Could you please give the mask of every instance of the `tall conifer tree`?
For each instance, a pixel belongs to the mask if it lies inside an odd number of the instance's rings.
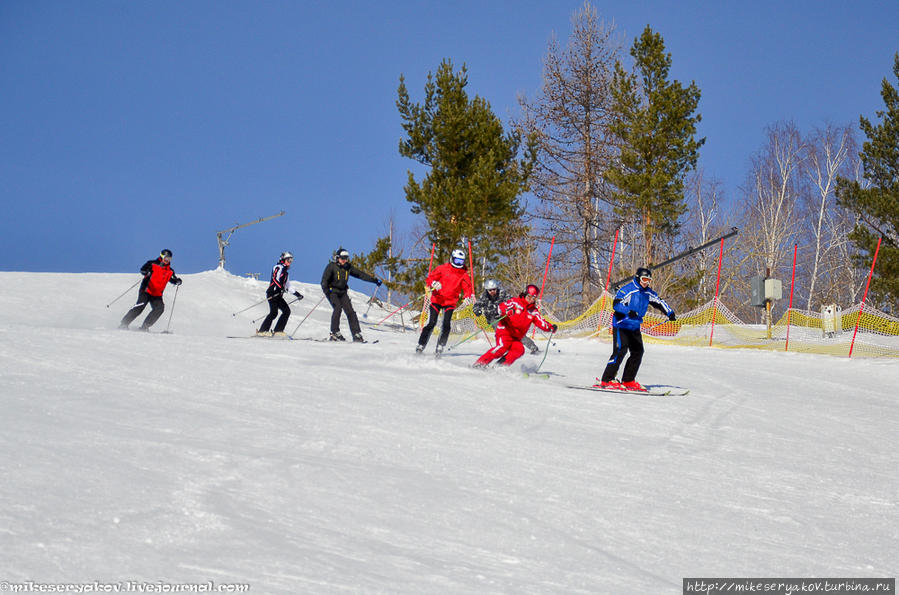
[[[401,75],[397,104],[406,135],[399,143],[399,154],[416,160],[430,169],[420,182],[410,170],[405,188],[407,201],[413,203],[412,212],[424,214],[429,228],[429,239],[437,244],[439,258],[445,258],[465,238],[476,246],[477,255],[492,263],[508,253],[511,236],[520,232],[522,208],[517,197],[526,190],[535,159],[533,142],[522,144],[520,135],[514,131],[505,133],[501,122],[493,113],[488,102],[480,97],[470,98],[466,90],[468,79],[465,65],[456,73],[450,60],[443,60],[435,74],[428,73],[424,103],[412,103]]]
[[[647,26],[641,36],[636,39],[630,52],[634,59],[634,74],[626,72],[620,63],[616,64],[612,90],[614,109],[618,116],[611,126],[620,146],[620,161],[606,173],[606,180],[613,185],[621,214],[641,221],[644,258],[647,263],[654,261],[653,240],[657,234],[675,233],[679,226],[679,219],[686,209],[684,194],[684,178],[687,172],[695,167],[699,149],[705,139],[695,139],[696,125],[702,118],[696,111],[701,93],[694,82],[685,88],[678,80],[668,81],[672,61],[660,35]]]
[[[839,178],[837,188],[837,197],[841,204],[856,214],[860,220],[849,237],[864,253],[859,264],[870,264],[879,238],[883,237],[877,263],[877,273],[872,282],[872,291],[875,296],[889,301],[892,308],[899,308],[899,91],[884,77],[881,93],[886,109],[876,112],[882,122],[874,126],[865,116],[860,117],[860,127],[867,138],[860,155],[864,171],[865,187],[856,180]],[[899,82],[899,52],[894,55],[893,72]]]

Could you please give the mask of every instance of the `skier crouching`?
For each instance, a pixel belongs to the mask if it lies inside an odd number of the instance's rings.
[[[510,299],[500,304],[498,308],[501,316],[496,327],[496,345],[477,360],[473,367],[480,368],[485,367],[495,360],[501,359],[501,365],[509,366],[522,356],[525,350],[522,340],[532,323],[542,330],[556,332],[558,327],[542,318],[536,306],[536,302],[539,294],[539,288],[532,284],[527,286],[525,290],[519,297]]]
[[[508,300],[511,296],[505,291],[500,288],[498,282],[493,279],[488,279],[484,284],[484,292],[480,298],[476,301],[473,307],[473,313],[477,316],[484,316],[488,324],[495,329],[497,322],[502,316],[499,310],[499,305]],[[539,353],[539,349],[532,339],[525,335],[521,339],[522,344],[531,354],[535,354]]]

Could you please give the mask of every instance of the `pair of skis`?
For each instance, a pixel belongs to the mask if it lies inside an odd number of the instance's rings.
[[[595,385],[590,386],[578,385],[567,385],[567,388],[600,392],[623,394],[637,396],[686,396],[690,391],[681,387],[670,386],[666,385],[648,385],[644,387],[647,390],[635,390],[608,388],[602,387]]]

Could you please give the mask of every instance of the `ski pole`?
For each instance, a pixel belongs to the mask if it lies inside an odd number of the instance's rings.
[[[297,302],[302,298],[295,298],[295,299],[287,303],[288,306]],[[251,321],[251,323],[255,324],[258,320],[265,318],[265,316],[263,316]]]
[[[464,343],[477,336],[481,330],[480,328],[456,343],[446,349],[446,351],[450,351],[456,347]]]
[[[551,342],[555,332],[554,330],[550,335],[547,345],[544,351],[544,356],[534,373],[537,373],[540,369],[545,361],[550,350]]]
[[[144,279],[142,277],[124,292],[113,300],[108,305],[107,303],[106,308],[108,308],[114,303],[129,292]]]
[[[166,334],[171,334],[169,329],[171,324],[172,319],[177,298],[178,292],[180,285],[176,285],[175,294],[173,298],[171,310],[166,329],[163,333]]]
[[[407,308],[412,304],[419,299],[418,297],[397,308],[380,321],[374,325],[377,326],[384,322],[390,318],[397,313]]]
[[[300,322],[295,329],[290,335],[291,339],[299,328],[305,321],[313,311],[315,311],[325,298],[324,294],[313,308],[307,314]]]
[[[489,340],[489,335],[487,334],[487,330],[479,327],[479,329],[475,331],[468,336],[449,347],[447,350],[448,351],[468,341],[476,336],[479,332],[483,331]],[[503,320],[508,316],[504,315],[496,320],[495,320],[493,324],[489,324],[489,328],[491,328],[491,330],[495,330],[497,324]]]
[[[272,298],[268,297],[265,299],[255,303],[252,305],[244,309],[237,312],[233,313],[232,314],[233,317],[237,315],[253,308],[257,306],[270,300]]]
[[[374,300],[380,288],[379,284],[375,289],[368,301],[368,307],[363,315],[363,319],[367,319],[369,310],[370,310]]]

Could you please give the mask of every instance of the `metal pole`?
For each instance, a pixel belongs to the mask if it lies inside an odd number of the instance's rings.
[[[849,358],[851,358],[860,321],[863,311],[874,268],[882,239],[882,236],[878,241],[868,278],[859,311],[849,352]]]
[[[114,303],[129,292],[130,291],[143,280],[143,279],[144,278],[140,279],[136,282],[124,292],[116,298],[113,301],[106,305],[106,308],[108,308]]]

